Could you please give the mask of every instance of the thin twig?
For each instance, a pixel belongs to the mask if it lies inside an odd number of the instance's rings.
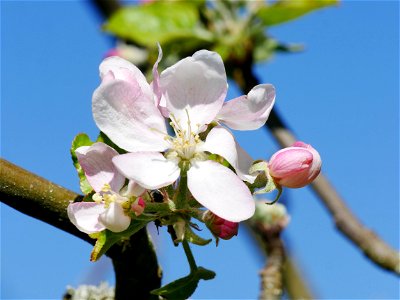
[[[65,231],[94,245],[94,240],[89,238],[87,234],[80,232],[69,220],[67,213],[67,205],[73,200],[78,201],[82,199],[82,196],[64,188],[17,166],[3,159],[0,159],[0,201],[25,214],[40,220]],[[122,244],[116,244],[105,254],[112,259],[116,276],[116,299],[155,299],[155,296],[150,295],[150,291],[160,287],[161,283],[161,276],[154,250],[145,229],[131,236],[130,240]]]
[[[400,276],[400,257],[399,252],[393,249],[381,239],[373,232],[362,225],[360,221],[356,218],[346,206],[344,201],[331,184],[324,174],[320,174],[316,180],[312,183],[311,187],[331,214],[337,228],[359,248],[360,248],[369,259],[382,268],[394,273]],[[297,139],[284,123],[274,107],[271,113],[266,124],[266,128],[268,128],[281,147],[286,147],[291,146]],[[242,90],[246,93],[253,87],[259,83],[252,70],[252,62],[242,64],[234,69],[233,74],[235,80],[239,85]]]
[[[290,299],[301,299],[305,300],[312,299],[317,299],[311,292],[297,266],[292,258],[287,253],[286,259],[284,264],[283,273],[283,277],[284,287]]]
[[[283,291],[283,270],[285,262],[285,252],[283,243],[280,237],[280,229],[276,230],[267,230],[257,223],[256,225],[254,225],[258,227],[257,231],[260,232],[264,243],[267,255],[267,258],[265,266],[260,272],[261,280],[261,293],[259,299],[264,300],[276,300],[281,299]]]
[[[284,289],[285,289],[290,299],[302,299],[306,300],[311,299],[315,299],[315,297],[308,286],[302,275],[299,271],[297,266],[290,254],[286,253],[283,263],[282,273]],[[268,251],[268,237],[265,236],[266,232],[264,228],[261,225],[254,222],[254,219],[249,219],[251,220],[246,221],[246,227],[249,231],[250,234],[258,244],[258,249],[262,252],[261,255],[269,256]]]

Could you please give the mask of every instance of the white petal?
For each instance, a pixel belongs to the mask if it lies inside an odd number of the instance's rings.
[[[148,189],[156,189],[170,184],[176,181],[180,174],[180,169],[175,161],[168,160],[161,154],[157,152],[137,152],[135,153],[130,153],[117,156],[113,158],[113,162],[119,171],[128,178],[133,180],[142,186]]]
[[[116,80],[123,80],[132,83],[137,83],[139,86],[143,94],[151,98],[153,95],[152,90],[149,85],[145,77],[139,69],[134,65],[128,61],[122,58],[117,56],[112,56],[114,57],[109,57],[103,60],[99,67],[100,71],[100,76],[103,81],[110,81],[110,73],[112,74],[112,78]]]
[[[159,80],[158,65],[161,60],[163,55],[162,50],[160,45],[158,43],[158,50],[159,52],[158,57],[153,67],[152,71],[153,77],[153,81],[151,85],[153,92],[156,97],[155,96],[156,102],[156,106],[158,106],[161,98],[161,90]]]
[[[274,104],[275,98],[275,90],[273,86],[269,84],[261,84],[263,85],[258,85],[251,90],[247,96],[243,96],[236,98],[224,103],[222,108],[217,117],[217,119],[224,123],[232,129],[241,130],[252,130],[257,129],[264,125]]]
[[[98,193],[103,188],[104,184],[109,184],[112,190],[118,192],[123,186],[125,179],[123,175],[118,172],[112,162],[112,158],[118,155],[118,152],[104,143],[99,142],[89,146],[78,147],[75,151],[78,161],[82,168],[88,181],[94,190]]]
[[[106,228],[114,232],[121,232],[125,230],[129,227],[131,220],[131,218],[125,214],[123,209],[121,205],[115,202],[111,202],[108,208],[99,216],[99,220],[103,223]]]
[[[222,218],[232,222],[239,222],[248,219],[254,214],[255,208],[255,203],[251,194],[247,186],[229,169],[213,161],[198,161],[193,163],[187,174],[188,180],[188,188],[196,200],[215,214]]]
[[[163,55],[162,50],[160,45],[158,43],[158,47],[159,53],[158,58],[154,65],[152,70],[153,76],[153,82],[151,83],[151,87],[153,90],[155,97],[154,96],[155,101],[155,105],[157,106],[161,113],[165,118],[169,118],[169,113],[166,107],[166,102],[165,98],[162,94],[162,91],[160,85],[160,77],[158,71],[158,65],[161,60]]]
[[[221,126],[216,126],[211,130],[207,136],[205,143],[201,146],[201,150],[210,152],[221,156],[227,160],[235,170],[238,176],[243,180],[253,183],[256,177],[249,175],[249,170],[253,162],[252,158],[243,150],[235,140],[232,134],[225,128]]]
[[[224,66],[221,58],[217,53],[203,50],[197,52],[191,57],[183,59],[161,73],[160,80],[161,88],[166,101],[166,106],[171,115],[176,119],[179,126],[183,129],[187,129],[188,123],[187,114],[189,114],[192,130],[196,132],[197,128],[214,120],[214,119],[221,108],[226,95],[227,87],[227,81]]]
[[[148,98],[141,90],[138,85],[119,80],[115,80],[102,84],[94,93],[92,106],[94,119],[98,127],[116,144],[120,147],[128,151],[163,151],[168,147],[168,143],[164,139],[166,132],[165,120],[155,106],[152,98]]]
[[[139,184],[132,180],[129,180],[129,182],[127,186],[122,190],[120,191],[120,195],[126,197],[136,196],[137,197],[143,194],[146,190],[145,188],[139,185]]]
[[[104,205],[103,203],[87,202],[78,202],[69,204],[67,210],[68,216],[70,220],[79,230],[88,234],[92,233],[99,232],[105,229],[105,227],[99,220],[99,215],[105,211]]]

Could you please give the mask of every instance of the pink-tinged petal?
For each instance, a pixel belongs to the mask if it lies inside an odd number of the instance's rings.
[[[164,117],[169,118],[169,113],[166,107],[166,102],[165,98],[162,94],[162,91],[160,85],[160,77],[158,71],[158,65],[161,60],[163,55],[162,50],[159,44],[158,43],[158,47],[159,53],[158,58],[154,65],[152,70],[153,76],[153,82],[151,83],[151,87],[155,96],[156,97],[154,97],[156,108],[157,106],[161,113]]]
[[[118,152],[104,143],[99,142],[89,146],[83,146],[76,149],[75,151],[78,161],[82,168],[89,183],[96,192],[98,192],[103,188],[104,184],[109,184],[112,190],[118,192],[123,186],[125,179],[123,175],[118,172],[112,162],[112,158],[118,155]]]
[[[105,211],[104,203],[86,202],[78,202],[69,204],[67,210],[68,216],[70,220],[79,230],[88,234],[99,232],[105,229],[105,227],[99,220],[99,215]]]
[[[151,85],[153,92],[156,97],[155,96],[156,102],[156,106],[158,106],[161,99],[162,92],[161,92],[159,75],[158,70],[158,65],[161,60],[163,55],[162,50],[160,45],[158,43],[158,50],[159,52],[158,57],[153,67],[152,71],[153,77],[153,81]]]
[[[138,84],[143,94],[148,98],[152,99],[153,95],[152,90],[145,77],[139,69],[134,65],[128,61],[122,58],[117,56],[112,56],[114,57],[109,57],[103,60],[99,67],[100,71],[100,76],[104,82],[110,81],[110,72],[115,80],[121,80],[129,82],[129,83]]]
[[[166,101],[166,106],[171,115],[182,129],[187,129],[188,125],[187,115],[189,114],[192,131],[196,132],[198,128],[213,121],[215,117],[221,108],[227,92],[227,81],[224,67],[222,59],[217,53],[203,50],[197,52],[191,57],[183,59],[174,65],[162,72],[160,78],[160,85]]]
[[[271,174],[274,177],[279,178],[290,175],[301,173],[305,171],[307,173],[310,167],[313,160],[313,156],[311,152],[306,149],[301,148],[297,147],[291,147],[289,148],[285,148],[277,152],[271,157],[270,162],[268,166]]]
[[[92,106],[94,119],[98,127],[102,131],[116,144],[120,147],[128,151],[162,151],[168,148],[168,143],[164,138],[167,132],[164,118],[159,111],[154,105],[153,99],[145,96],[137,84],[131,84],[125,81],[115,80],[107,83],[103,84],[94,92]]]
[[[218,216],[226,220],[233,222],[239,222],[248,219],[254,214],[255,208],[255,203],[251,194],[247,186],[240,180],[238,176],[229,169],[213,161],[198,161],[193,163],[187,174],[188,182],[188,188],[196,200],[202,205]]]
[[[131,220],[131,218],[125,214],[123,209],[121,205],[115,202],[111,202],[109,206],[99,217],[100,222],[108,229],[114,232],[121,232],[125,230],[129,227]]]
[[[137,152],[135,153],[130,153],[117,156],[113,158],[113,162],[117,169],[128,178],[133,180],[142,186],[148,189],[157,189],[168,185],[176,181],[180,174],[180,170],[176,161],[167,160],[163,155],[157,152]]]
[[[236,98],[224,103],[222,108],[217,117],[217,119],[233,129],[238,130],[254,130],[259,128],[264,125],[271,111],[275,101],[275,90],[273,86],[269,84],[262,84],[254,87],[247,95]]]
[[[292,147],[288,147],[280,150],[273,155],[268,164],[269,172],[277,184],[291,188],[300,188],[312,182],[317,177],[320,172],[322,163],[320,155],[313,147],[302,142],[296,142]]]
[[[211,130],[207,136],[205,143],[201,146],[201,150],[210,152],[221,156],[227,160],[235,170],[238,176],[243,180],[253,183],[256,177],[249,175],[249,170],[253,162],[252,158],[243,150],[235,140],[232,134],[225,128],[221,126],[216,126]]]

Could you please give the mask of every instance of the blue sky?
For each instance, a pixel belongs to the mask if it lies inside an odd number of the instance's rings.
[[[261,81],[274,84],[277,90],[276,105],[298,137],[318,149],[323,159],[323,170],[360,220],[395,248],[399,247],[399,2],[345,1],[338,8],[326,9],[270,30],[271,34],[282,41],[304,43],[305,51],[298,54],[276,56],[270,63],[258,65],[255,70]],[[70,142],[77,133],[85,132],[94,138],[98,131],[91,117],[91,94],[98,84],[98,65],[111,43],[100,31],[100,19],[88,2],[75,1],[23,2],[1,1],[1,156],[45,178],[78,192],[78,180],[69,155]],[[96,263],[89,263],[90,245],[48,225],[21,214],[1,204],[1,299],[60,299],[67,284],[96,283],[103,279],[114,281],[109,259]],[[284,190],[292,220],[284,236],[291,254],[295,257],[318,299],[393,299],[399,297],[398,279],[371,263],[334,228],[331,217],[309,189]],[[193,247],[198,264],[217,272],[216,280],[201,282],[193,298],[250,298],[256,298],[259,292],[258,271],[265,262],[243,227],[238,238],[222,242],[219,246]],[[163,229],[156,241],[165,283],[187,274],[188,267],[182,251],[172,246],[166,233]],[[237,133],[237,139],[253,157],[267,159],[279,148],[265,129],[253,132]],[[236,96],[237,90],[232,84],[228,98]]]

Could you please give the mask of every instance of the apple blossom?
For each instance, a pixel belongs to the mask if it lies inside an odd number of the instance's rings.
[[[272,156],[268,164],[269,173],[277,184],[291,188],[300,188],[310,183],[317,177],[320,172],[322,162],[319,154],[313,147],[302,142],[298,141],[291,146],[280,150],[274,154]]]
[[[138,68],[122,58],[112,57],[105,59],[100,66],[101,83],[93,95],[93,116],[98,127],[117,145],[131,153],[113,157],[112,161],[120,173],[148,189],[157,189],[172,184],[180,178],[187,178],[187,187],[195,199],[202,205],[221,217],[232,222],[237,222],[250,218],[254,213],[255,205],[250,192],[244,181],[252,183],[256,177],[248,174],[252,161],[248,154],[238,145],[230,131],[218,123],[223,123],[234,129],[249,130],[258,128],[265,123],[274,103],[275,93],[273,86],[266,84],[259,85],[252,89],[249,94],[224,103],[227,90],[227,81],[224,67],[221,57],[215,52],[201,50],[169,67],[159,75],[157,69],[161,56],[161,52],[153,70],[153,81],[150,86]],[[208,158],[210,154],[216,154],[227,160],[236,172]],[[175,135],[171,137],[166,130],[165,118],[170,118]],[[216,123],[204,138],[204,134],[211,123]]]
[[[69,204],[67,212],[72,223],[80,230],[88,234],[108,229],[114,232],[120,232],[128,228],[131,219],[125,212],[124,204],[129,202],[128,196],[141,194],[145,190],[132,181],[128,186],[120,193],[125,181],[125,177],[119,173],[112,163],[112,158],[118,155],[118,152],[104,143],[99,142],[89,146],[84,146],[80,147],[75,151],[78,161],[82,168],[89,183],[96,193],[92,196],[95,202],[79,202]]]

